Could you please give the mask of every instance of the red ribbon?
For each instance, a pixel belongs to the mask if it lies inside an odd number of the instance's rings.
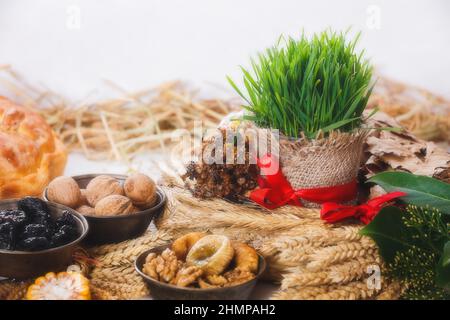
[[[367,224],[372,220],[385,204],[395,199],[407,195],[403,192],[394,192],[386,194],[370,200],[367,203],[355,206],[344,205],[338,204],[353,200],[357,194],[357,181],[355,180],[345,184],[336,186],[294,190],[281,171],[279,167],[278,159],[268,153],[265,156],[257,160],[257,164],[260,169],[261,174],[258,180],[259,188],[250,193],[250,199],[262,206],[269,209],[274,209],[287,204],[297,206],[302,206],[301,199],[311,202],[323,204],[320,215],[323,220],[330,223],[334,223],[350,217],[354,217]],[[278,169],[274,174],[272,165],[277,165]]]
[[[331,202],[323,204],[320,215],[323,220],[330,223],[335,223],[344,219],[348,218],[353,217],[358,219],[365,224],[371,222],[385,204],[397,198],[407,195],[406,193],[402,192],[393,192],[371,199],[367,203],[355,206],[349,206],[343,205],[336,203]]]
[[[279,167],[277,171],[273,174],[271,171],[273,170],[272,165],[279,165],[278,159],[269,154],[267,154],[257,161],[257,165],[259,166],[261,174],[265,178],[259,177],[258,182],[260,188],[255,190],[250,193],[250,199],[262,206],[269,209],[274,209],[287,204],[298,206],[302,206],[301,199],[311,202],[317,203],[334,202],[345,202],[354,199],[357,193],[357,184],[356,180],[350,182],[345,184],[336,186],[294,190],[281,171]]]

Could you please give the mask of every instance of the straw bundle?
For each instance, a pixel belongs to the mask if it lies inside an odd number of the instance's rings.
[[[426,140],[450,142],[450,101],[427,90],[392,80],[385,77],[379,77],[369,102],[368,108],[377,107],[384,112],[391,116],[410,132],[422,139]]]
[[[164,148],[171,143],[172,133],[177,129],[193,130],[195,121],[201,120],[204,129],[213,128],[221,121],[224,116],[237,108],[235,102],[216,99],[208,100],[197,99],[195,90],[189,90],[187,85],[177,81],[165,83],[155,88],[146,89],[134,92],[127,92],[111,81],[105,82],[120,94],[118,98],[91,102],[86,101],[79,103],[69,101],[51,90],[30,85],[19,75],[8,66],[0,66],[3,76],[0,81],[12,99],[25,106],[39,111],[70,150],[81,150],[87,158],[96,160],[101,159],[112,159],[126,161],[130,160],[137,154],[153,149]]]

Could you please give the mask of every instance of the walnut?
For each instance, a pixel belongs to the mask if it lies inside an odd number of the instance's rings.
[[[228,281],[224,276],[218,275],[209,275],[205,277],[208,281],[210,283],[217,286],[222,286],[226,285]]]
[[[178,261],[174,253],[169,249],[165,249],[160,255],[154,254],[156,253],[151,253],[147,256],[146,261],[143,267],[143,272],[152,278],[156,280],[164,282],[169,283],[174,279],[177,273],[179,266]]]
[[[175,279],[172,283],[178,286],[183,287],[187,287],[192,284],[193,284],[202,276],[203,272],[201,269],[195,266],[190,266],[180,269],[178,272]]]
[[[176,257],[175,253],[171,250],[167,248],[162,253],[160,257],[164,260],[164,267],[160,272],[160,276],[165,282],[169,282],[174,278],[177,273],[178,269],[178,260]]]
[[[200,288],[210,288],[223,287],[227,285],[228,284],[228,280],[223,276],[219,275],[208,275],[198,280]]]
[[[143,266],[143,272],[147,275],[156,280],[159,280],[159,275],[156,271],[156,260],[157,254],[155,253],[151,253],[147,255],[145,262]]]
[[[206,289],[215,288],[218,287],[209,283],[205,280],[203,278],[199,278],[198,280],[198,284],[201,289]]]
[[[143,209],[149,208],[153,206],[157,200],[156,185],[154,181],[146,175],[138,173],[130,176],[127,178],[124,184],[124,190],[125,194],[133,203],[135,205]]]
[[[96,177],[90,181],[86,188],[86,196],[89,203],[94,208],[98,202],[102,199],[110,195],[124,195],[123,189],[119,181],[114,178],[110,176],[105,175],[101,175]]]
[[[77,183],[72,177],[61,176],[54,179],[49,185],[47,190],[47,194],[48,200],[73,208],[77,207],[81,202],[82,197],[80,189]]]
[[[95,214],[99,216],[111,216],[118,215],[135,213],[136,209],[133,205],[130,199],[124,196],[118,195],[110,195],[100,200],[95,207]]]
[[[95,209],[91,207],[88,205],[82,205],[78,207],[75,210],[80,213],[84,215],[95,215]]]
[[[232,286],[241,284],[249,281],[255,278],[255,274],[249,271],[237,269],[235,269],[225,273],[223,276],[225,277],[228,282],[225,286]]]

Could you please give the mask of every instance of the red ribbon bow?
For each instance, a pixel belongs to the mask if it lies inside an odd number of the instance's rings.
[[[397,198],[407,195],[406,193],[402,192],[393,192],[371,199],[367,203],[355,206],[349,206],[343,205],[336,203],[331,202],[323,204],[320,214],[321,218],[327,222],[331,223],[335,223],[344,219],[351,217],[357,218],[358,219],[365,224],[367,224],[373,220],[373,219],[387,202],[389,202]]]
[[[323,204],[320,215],[323,220],[330,223],[334,223],[347,218],[352,217],[356,218],[366,224],[373,220],[384,204],[407,194],[403,192],[392,192],[370,200],[367,203],[355,206],[341,205],[340,203],[353,200],[357,194],[357,181],[355,180],[345,184],[336,186],[294,190],[281,171],[279,167],[278,159],[268,153],[264,156],[256,161],[260,169],[261,175],[258,179],[259,189],[256,189],[250,193],[250,199],[262,206],[269,209],[274,209],[287,204],[297,206],[302,206],[301,199],[311,202]],[[275,173],[271,171],[274,170],[273,165],[277,165],[278,167]]]
[[[257,165],[259,166],[261,174],[265,178],[259,177],[258,182],[260,188],[255,190],[250,193],[250,199],[262,206],[269,209],[274,209],[287,204],[298,206],[302,206],[301,199],[311,202],[317,203],[334,202],[345,202],[354,199],[357,193],[357,184],[356,180],[342,185],[327,187],[294,190],[281,171],[279,167],[275,173],[271,172],[273,169],[272,165],[279,165],[278,159],[269,154],[267,154],[260,159],[257,159]]]

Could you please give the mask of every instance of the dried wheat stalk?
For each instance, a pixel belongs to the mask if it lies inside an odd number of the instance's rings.
[[[107,81],[107,85],[119,93],[119,98],[90,102],[84,100],[80,103],[69,101],[49,89],[31,85],[8,65],[0,66],[0,90],[7,92],[9,97],[25,106],[39,111],[45,118],[68,148],[72,150],[81,150],[88,159],[112,159],[126,161],[130,160],[138,154],[153,149],[165,148],[167,144],[171,144],[172,132],[177,129],[186,129],[192,132],[195,120],[201,120],[204,128],[215,128],[225,115],[236,109],[238,104],[234,102],[215,99],[211,100],[199,100],[196,96],[196,91],[188,89],[187,85],[177,81],[168,82],[157,87],[133,92],[128,92],[111,81]]]
[[[168,243],[172,239],[172,235],[169,234],[163,231],[156,232],[154,231],[148,231],[140,237],[115,244],[110,244],[94,247],[89,249],[89,253],[95,257],[109,254],[113,253],[117,253],[129,250],[129,248],[146,247],[144,248],[150,249],[154,247],[163,245]]]
[[[280,290],[274,293],[271,298],[275,300],[314,300],[318,296],[326,293],[329,287],[321,286],[316,287],[307,287],[300,290],[294,289],[296,288],[292,288],[285,290]]]
[[[91,294],[94,300],[118,300],[119,298],[108,290],[95,286],[91,284],[90,287]]]
[[[301,289],[291,288],[284,290],[277,291],[272,297],[272,299],[279,300],[346,300],[369,299],[375,298],[380,291],[376,289],[369,289],[365,280],[357,280],[345,284],[329,285],[308,286]]]
[[[369,108],[373,107],[377,107],[400,123],[404,127],[418,137],[425,140],[442,141],[450,142],[450,101],[427,90],[413,86],[404,84],[384,77],[379,77],[369,102]]]
[[[377,248],[375,243],[371,240],[367,238],[363,238],[360,242],[353,242],[343,243],[328,247],[322,248],[318,250],[310,256],[310,261],[306,266],[309,270],[314,271],[320,270],[333,264],[340,263],[351,259],[355,259],[361,257],[373,256],[373,255],[377,254]]]
[[[104,290],[108,292],[119,299],[138,299],[149,295],[149,292],[145,284],[138,285],[125,283],[117,283],[109,279],[105,281],[96,279],[91,280],[92,285],[100,289]]]
[[[278,232],[309,226],[322,224],[320,220],[316,219],[302,219],[295,215],[287,212],[284,209],[276,214],[269,214],[268,211],[263,211],[253,206],[245,206],[241,204],[234,204],[221,199],[207,200],[201,200],[194,198],[188,191],[179,189],[174,190],[166,189],[172,200],[177,202],[176,206],[172,205],[165,212],[156,222],[158,229],[173,232],[178,229],[192,228],[193,211],[195,214],[195,219],[197,222],[202,221],[210,228],[231,228],[234,226],[248,230],[259,231],[265,233]],[[292,211],[305,211],[309,213],[313,212],[311,209],[296,208]],[[201,228],[201,224],[198,224],[194,227]],[[317,218],[317,212],[315,214]]]
[[[384,288],[376,298],[378,300],[395,300],[400,298],[404,289],[404,287],[399,282],[395,281],[390,281]]]
[[[285,276],[282,283],[282,289],[292,288],[296,287],[299,289],[302,287],[314,285],[327,285],[332,284],[347,283],[355,280],[359,280],[367,276],[367,267],[375,264],[380,265],[380,260],[378,256],[373,255],[371,256],[359,257],[343,263],[332,265],[319,271],[312,272],[308,270],[297,268],[293,268],[290,273]]]
[[[362,299],[375,297],[378,292],[368,289],[365,282],[367,275],[367,266],[375,264],[380,266],[380,260],[374,243],[369,239],[361,236],[358,232],[362,226],[348,223],[331,225],[323,223],[318,216],[318,210],[307,209],[307,214],[293,215],[290,211],[301,211],[306,209],[285,206],[280,214],[278,209],[269,212],[256,208],[252,205],[236,204],[219,199],[207,200],[199,200],[194,198],[187,192],[176,187],[166,189],[169,195],[170,205],[166,212],[156,222],[158,228],[178,235],[196,230],[207,230],[226,234],[241,241],[249,242],[265,256],[269,266],[266,278],[281,282],[283,289],[275,294],[272,298],[284,299],[288,298],[303,299]]]
[[[331,286],[326,293],[320,294],[315,297],[316,300],[348,300],[367,299],[375,297],[379,290],[369,289],[367,284],[365,280],[361,280],[352,282],[342,285]]]
[[[101,289],[120,299],[133,299],[148,295],[148,291],[144,282],[134,269],[134,262],[138,255],[147,250],[158,246],[166,244],[172,239],[171,235],[163,231],[147,231],[143,236],[116,244],[105,245],[97,247],[91,248],[90,251],[97,263],[96,267],[90,272],[91,284],[95,287]]]
[[[126,265],[117,267],[113,266],[95,268],[91,273],[90,276],[92,280],[111,281],[117,283],[126,283],[130,285],[135,284],[139,285],[143,283],[142,279],[137,273],[134,268],[133,262]]]

